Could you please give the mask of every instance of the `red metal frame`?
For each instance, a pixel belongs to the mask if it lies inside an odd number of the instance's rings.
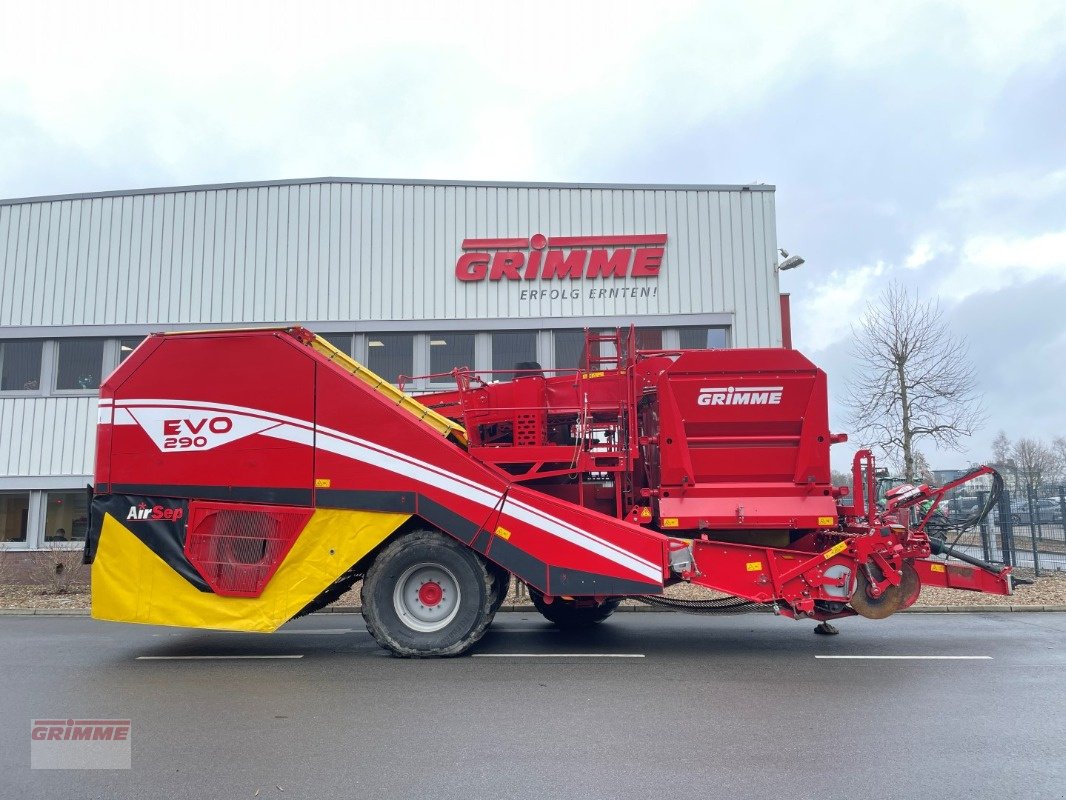
[[[679,578],[755,601],[781,603],[783,613],[829,618],[854,612],[825,613],[815,602],[836,603],[861,569],[874,599],[900,583],[904,566],[911,565],[925,582],[1009,595],[1009,568],[994,574],[968,567],[944,570],[932,561],[924,526],[948,490],[991,471],[987,466],[935,490],[924,485],[908,496],[907,507],[932,498],[933,504],[915,527],[897,503],[882,512],[877,506],[874,456],[861,449],[853,460],[854,495],[830,482],[829,447],[848,438],[828,431],[826,376],[800,354],[791,350],[639,351],[632,328],[628,335],[587,333],[584,368],[572,373],[492,384],[469,369],[456,371],[458,390],[421,397],[427,404],[464,425],[471,436],[471,454],[516,481],[531,483],[536,490],[663,531],[676,552],[678,535],[692,535],[692,562]],[[597,427],[613,436],[609,444],[618,457],[604,462],[581,435],[570,448],[549,445],[544,439],[553,422],[582,432]],[[537,418],[529,441],[508,435],[522,414]],[[613,488],[614,506],[587,486],[598,483]],[[757,392],[759,402],[735,403],[737,392]],[[506,434],[487,441],[481,433],[501,426]],[[749,532],[749,541],[728,541]]]

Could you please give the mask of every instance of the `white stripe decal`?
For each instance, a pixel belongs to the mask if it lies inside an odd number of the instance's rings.
[[[314,446],[314,432],[303,428],[299,428],[286,424],[282,424],[272,428],[261,432],[260,435],[266,436],[272,438],[280,439],[308,446]]]
[[[509,505],[514,504],[538,519],[566,530],[573,534],[590,538],[601,546],[627,556],[635,558],[630,552],[608,541],[602,539],[573,525],[539,510],[521,501],[509,499]],[[661,570],[656,566],[656,579],[661,575]],[[648,565],[652,563],[642,559],[637,559]]]
[[[280,422],[285,422],[307,428],[313,428],[311,424],[306,421],[273,412],[266,412],[260,409],[203,401],[156,399],[120,399],[115,401],[115,405],[128,408],[153,407],[175,408],[197,410],[215,410],[247,415]]]
[[[437,488],[492,510],[499,506],[503,494],[461,476],[451,473],[402,453],[388,450],[377,444],[325,426],[315,426],[304,420],[258,409],[203,401],[156,399],[115,400],[114,424],[136,424],[128,409],[162,408],[180,410],[220,411],[281,423],[258,434],[307,446],[316,446],[346,458],[368,464]],[[518,500],[509,498],[504,508],[504,516],[519,520],[656,582],[661,581],[661,567],[616,545]]]
[[[585,549],[652,579],[658,581],[661,577],[661,569],[631,554],[605,542],[589,533],[565,524],[553,517],[534,512],[528,508],[516,507],[512,510],[510,500],[505,508],[507,514],[557,537],[576,544]]]
[[[661,569],[652,562],[640,558],[620,547],[516,499],[509,498],[505,509],[507,514],[522,517],[513,513],[512,508],[517,507],[526,512],[525,520],[540,527],[550,526],[554,535],[572,542],[574,536],[593,541],[598,547],[614,551],[627,559],[635,559],[640,563],[651,567],[656,581],[661,578]],[[416,470],[428,470],[436,475],[435,481],[442,481],[450,484],[459,482],[475,492],[486,491],[482,485],[416,460],[404,454],[386,450],[375,443],[320,425],[317,429],[320,434],[332,436],[347,442],[353,443],[389,458],[396,458],[408,464]],[[488,508],[493,508],[500,497],[499,493],[492,492],[495,502]],[[389,470],[404,474],[410,474],[401,470]],[[530,515],[536,519],[529,521]],[[468,496],[460,492],[460,496]]]
[[[325,426],[316,426],[306,421],[280,414],[247,407],[201,401],[154,399],[132,399],[116,401],[117,406],[129,408],[158,407],[187,410],[214,411],[221,411],[285,423],[297,427],[335,437],[375,451],[389,457],[397,458],[423,470],[427,470],[442,478],[458,481],[475,490],[484,489],[481,485],[403,454],[388,450],[377,444]]]
[[[440,488],[450,493],[467,499],[491,510],[499,505],[502,494],[457,480],[453,476],[440,474],[392,455],[341,440],[337,437],[320,431],[317,447]],[[504,508],[504,514],[532,525],[549,534],[567,541],[657,582],[661,576],[661,568],[588,533],[568,525],[555,518],[539,512],[523,503],[509,499]],[[263,434],[271,437],[297,441],[297,431],[289,426],[280,426]]]

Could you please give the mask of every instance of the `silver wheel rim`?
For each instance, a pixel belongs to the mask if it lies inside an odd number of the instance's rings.
[[[457,580],[451,571],[439,564],[421,563],[410,567],[402,573],[395,585],[393,596],[394,608],[401,622],[411,629],[423,633],[432,633],[445,628],[456,616],[459,610],[461,595]]]

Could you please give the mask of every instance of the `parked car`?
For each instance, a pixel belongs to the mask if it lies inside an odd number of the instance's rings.
[[[966,519],[974,515],[979,511],[981,503],[980,498],[976,496],[962,495],[951,499],[948,504],[952,517]]]
[[[1016,524],[1027,524],[1031,522],[1060,524],[1063,520],[1062,511],[1062,505],[1059,498],[1042,498],[1033,500],[1033,508],[1034,518],[1030,520],[1030,505],[1027,499],[1022,498],[1012,501],[1010,505],[1011,521]]]

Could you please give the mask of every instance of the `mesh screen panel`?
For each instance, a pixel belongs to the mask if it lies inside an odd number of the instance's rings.
[[[259,597],[312,515],[311,509],[241,504],[200,502],[190,503],[188,532],[185,547],[186,555],[215,593],[224,596]]]

